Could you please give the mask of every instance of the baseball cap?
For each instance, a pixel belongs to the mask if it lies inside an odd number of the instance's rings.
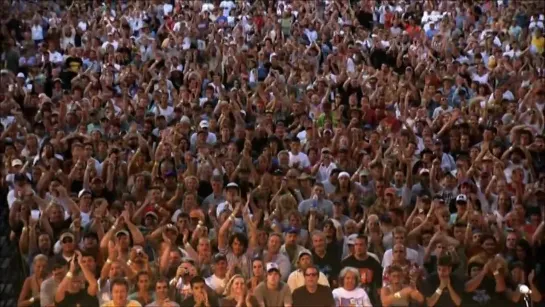
[[[74,234],[70,232],[65,232],[62,234],[61,235],[59,239],[61,243],[65,238],[69,237],[73,239],[74,241],[75,237]]]
[[[352,235],[348,236],[347,240],[347,244],[350,245],[354,245],[357,237],[359,235],[357,234],[350,234]]]
[[[456,197],[456,201],[457,203],[460,202],[467,203],[467,196],[464,194],[460,194]]]
[[[209,124],[208,121],[204,120],[203,120],[199,123],[199,127],[202,128],[209,128]]]
[[[18,166],[22,166],[23,164],[21,160],[19,159],[14,159],[11,164],[12,166],[13,167]]]
[[[275,271],[280,272],[278,264],[277,264],[273,262],[269,262],[268,264],[267,262],[266,268],[268,273],[274,270],[277,270]]]
[[[298,229],[295,227],[290,227],[286,232],[286,233],[295,234],[299,234],[299,229]]]
[[[308,256],[312,257],[312,255],[310,251],[306,249],[302,250],[301,250],[298,255],[298,259],[299,259],[304,255],[310,255]]]
[[[153,218],[158,219],[158,215],[154,212],[152,211],[150,211],[146,213],[145,216],[145,217],[150,216],[155,217]]]
[[[128,236],[129,236],[129,232],[126,230],[123,229],[121,230],[117,232],[116,232],[115,236],[116,238],[123,235]]]
[[[428,173],[428,175],[430,171],[429,170],[429,169],[424,168],[420,170],[419,173],[421,175],[425,173]]]
[[[78,198],[80,198],[85,195],[87,194],[91,195],[91,192],[89,190],[83,189],[81,190],[80,190],[78,194]]]
[[[239,189],[239,185],[238,184],[234,182],[229,182],[231,183],[227,184],[226,188],[234,188]]]
[[[214,263],[219,263],[217,262],[224,260],[222,261],[227,261],[227,259],[226,255],[221,253],[218,253],[214,255],[213,260]]]
[[[362,176],[369,176],[369,171],[367,169],[363,169],[365,170],[360,171],[359,175]]]
[[[25,76],[22,72],[20,72],[17,74],[17,78],[23,78],[24,80]]]

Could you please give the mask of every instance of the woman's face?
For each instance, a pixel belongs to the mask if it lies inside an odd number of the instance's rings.
[[[350,291],[355,289],[356,287],[356,283],[357,279],[355,274],[352,272],[347,272],[345,276],[343,282],[343,288],[346,290]]]
[[[390,273],[389,279],[392,284],[399,284],[401,281],[401,272],[395,271]]]
[[[263,263],[261,260],[257,260],[253,262],[252,269],[253,276],[258,277],[263,277],[264,275],[264,268]]]
[[[138,281],[138,289],[143,290],[147,290],[149,287],[150,283],[149,276],[147,275],[140,275]]]
[[[37,260],[34,265],[34,269],[35,275],[40,276],[41,276],[45,273],[47,264],[48,263],[44,260]]]
[[[242,277],[238,277],[240,278],[237,278],[233,281],[231,291],[235,294],[240,294],[244,293],[246,288],[245,285],[244,279]]]

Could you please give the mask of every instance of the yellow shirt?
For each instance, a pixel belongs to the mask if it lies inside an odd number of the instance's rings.
[[[536,51],[540,54],[544,52],[545,50],[545,37],[542,36],[540,37],[533,36],[531,42],[532,46],[534,46]]]
[[[102,304],[102,306],[100,307],[142,307],[142,306],[139,302],[134,300],[130,300],[125,306],[116,306],[114,302],[112,301],[110,301],[106,303]]]

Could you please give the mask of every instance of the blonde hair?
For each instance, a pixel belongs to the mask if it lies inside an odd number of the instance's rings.
[[[231,289],[234,282],[237,278],[239,278],[243,280],[243,283],[245,287],[246,285],[246,281],[242,275],[240,274],[236,274],[230,278],[225,287],[224,293],[223,294],[226,298],[230,298],[231,296]]]
[[[48,257],[45,255],[43,254],[39,254],[35,256],[32,262],[34,264],[38,262],[39,261],[43,261],[47,262],[48,261]]]

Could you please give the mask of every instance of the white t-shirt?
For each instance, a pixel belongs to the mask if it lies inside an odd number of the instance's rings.
[[[220,3],[219,7],[223,9],[223,16],[227,17],[230,15],[230,11],[235,8],[236,8],[236,4],[232,1],[227,1],[225,0]]]
[[[291,168],[294,164],[299,163],[299,167],[305,168],[310,167],[310,161],[308,157],[305,153],[301,152],[300,152],[296,155],[294,155],[290,150],[289,155],[289,165]]]
[[[366,291],[361,288],[357,288],[351,291],[349,291],[343,288],[337,288],[332,291],[336,306],[340,307],[343,306],[368,307],[372,307],[370,300]]]
[[[215,291],[216,290],[219,288],[223,288],[225,285],[227,281],[225,278],[223,279],[218,278],[218,277],[214,274],[209,277],[205,279],[205,283],[212,289]]]
[[[33,40],[35,41],[39,41],[44,39],[43,32],[43,28],[40,26],[42,25],[33,25],[31,28],[31,35]]]

